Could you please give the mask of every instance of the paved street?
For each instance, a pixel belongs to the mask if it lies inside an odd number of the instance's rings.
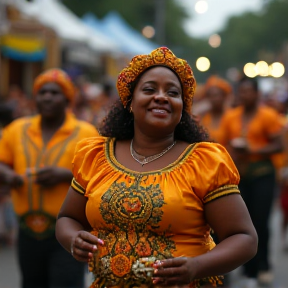
[[[281,248],[280,241],[280,232],[281,214],[279,210],[277,205],[275,205],[271,219],[270,225],[272,230],[271,249],[271,259],[274,266],[274,270],[275,278],[273,285],[268,288],[288,288],[288,252],[283,252]],[[16,256],[14,247],[10,248],[0,249],[0,288],[20,288],[19,282],[20,280],[18,268],[16,262]],[[230,284],[230,288],[242,288],[243,280],[241,277],[241,269],[238,269],[231,274],[232,283]],[[87,275],[87,287],[89,287],[89,283],[91,283],[91,275]]]

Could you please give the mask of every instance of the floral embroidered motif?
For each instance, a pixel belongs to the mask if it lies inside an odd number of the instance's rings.
[[[165,203],[163,195],[159,185],[142,186],[137,182],[128,188],[125,183],[114,183],[106,193],[101,197],[100,212],[106,224],[101,228],[91,232],[104,241],[104,246],[98,246],[98,250],[89,264],[89,268],[94,274],[96,278],[94,284],[101,282],[105,286],[125,286],[137,286],[143,284],[151,284],[151,274],[145,263],[144,259],[164,259],[173,257],[173,252],[175,249],[175,243],[171,238],[173,235],[169,233],[169,229],[163,232],[157,231],[163,214],[162,208]]]
[[[114,274],[119,277],[121,277],[129,273],[131,268],[131,263],[128,257],[122,254],[121,254],[114,256],[111,260],[111,269],[113,273]]]

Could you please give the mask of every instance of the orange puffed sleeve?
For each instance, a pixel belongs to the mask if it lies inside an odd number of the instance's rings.
[[[99,158],[103,158],[104,154],[104,146],[107,138],[99,136],[100,137],[95,137],[87,138],[81,141],[76,145],[74,157],[72,163],[72,172],[74,176],[72,180],[71,185],[77,192],[84,195],[90,179],[94,176],[90,174],[93,173],[96,163],[99,163]]]
[[[238,171],[233,161],[227,151],[222,145],[214,143],[202,142],[195,147],[193,153],[193,163],[192,167],[193,171],[197,177],[192,185],[193,189],[198,197],[201,199],[204,204],[223,196],[230,194],[240,193],[238,186],[240,178]]]

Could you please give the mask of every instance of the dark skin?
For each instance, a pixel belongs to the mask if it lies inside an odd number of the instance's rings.
[[[211,202],[205,205],[205,215],[207,222],[216,231],[221,243],[208,253],[195,257],[178,257],[155,263],[154,270],[153,283],[162,286],[187,284],[196,278],[227,273],[247,261],[256,254],[257,246],[257,236],[244,202],[240,195],[231,195]],[[146,156],[157,154],[174,142],[174,130],[181,117],[183,105],[181,85],[175,74],[169,69],[162,67],[155,67],[143,74],[134,91],[132,101],[132,113],[134,113],[134,127],[135,131],[134,144],[134,149],[139,153]],[[66,198],[60,211],[56,226],[56,237],[66,250],[73,254],[74,258],[80,261],[88,261],[99,246],[103,245],[103,240],[92,235],[88,232],[91,228],[85,214],[85,210],[87,199],[70,187]],[[117,161],[129,169],[140,172],[162,169],[178,158],[189,144],[185,142],[177,141],[175,146],[160,158],[143,166],[136,162],[130,155],[130,141],[116,141],[115,154]]]
[[[224,111],[224,107],[226,96],[225,92],[221,89],[215,86],[211,86],[206,92],[207,97],[211,105],[211,107],[210,111],[213,121],[212,120],[212,125],[216,128],[219,126],[220,122],[222,116]]]
[[[60,86],[57,83],[51,82],[43,85],[39,90],[35,98],[36,104],[38,111],[41,116],[41,128],[43,144],[46,146],[57,131],[62,125],[65,119],[65,113],[68,103],[66,96],[64,95]],[[37,171],[33,169],[27,170],[27,174],[34,174],[36,183],[44,187],[48,188],[64,182],[70,182],[72,179],[72,174],[70,170],[64,168],[47,166],[49,167],[42,167],[37,169]],[[11,187],[16,188],[24,184],[23,175],[18,175],[7,165],[3,163],[0,163],[0,180]]]
[[[208,88],[206,92],[206,95],[211,105],[211,111],[214,113],[223,113],[225,100],[226,100],[226,93],[220,88],[216,86],[212,86]]]
[[[280,132],[279,134],[275,135],[270,135],[269,144],[268,144],[260,149],[255,150],[250,147],[244,137],[242,142],[231,142],[230,145],[232,150],[230,151],[234,158],[236,162],[238,158],[243,162],[243,156],[247,156],[249,154],[256,154],[269,157],[271,154],[279,152],[283,149],[283,144]],[[238,92],[239,98],[244,108],[244,113],[242,119],[242,130],[246,131],[249,124],[253,119],[258,111],[259,103],[259,92],[255,90],[251,82],[245,81],[239,85]]]

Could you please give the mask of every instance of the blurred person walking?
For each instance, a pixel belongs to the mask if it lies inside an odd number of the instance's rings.
[[[209,110],[204,113],[200,118],[201,123],[208,131],[209,136],[211,141],[216,141],[214,142],[222,143],[222,131],[220,127],[221,120],[225,111],[227,107],[227,103],[228,97],[232,92],[232,88],[230,84],[224,79],[218,76],[214,75],[209,77],[205,85],[205,95],[210,105]]]
[[[288,90],[281,89],[269,95],[266,104],[273,108],[278,112],[280,120],[282,124],[283,128],[283,135],[284,151],[273,155],[272,160],[277,170],[277,184],[276,189],[279,202],[282,214],[282,248],[286,253],[288,250],[287,234],[288,220],[288,120],[287,116],[288,106]]]
[[[74,260],[72,256],[64,251],[55,238],[55,228],[56,218],[72,179],[71,164],[76,144],[80,139],[99,135],[97,130],[90,124],[76,119],[69,109],[69,105],[74,99],[75,89],[67,74],[59,69],[51,69],[40,74],[35,80],[33,90],[36,104],[39,114],[32,117],[19,118],[4,128],[0,144],[0,182],[13,188],[12,193],[12,200],[19,223],[18,239],[17,243],[18,257],[22,279],[21,288],[81,288],[84,284],[84,271],[85,265]]]
[[[15,239],[16,221],[11,200],[10,190],[9,186],[0,183],[0,246],[12,245]],[[13,110],[10,106],[5,103],[0,103],[0,140],[1,138],[3,128],[13,121]],[[0,153],[1,155],[1,150]]]
[[[260,104],[260,94],[258,88],[258,82],[254,79],[243,77],[238,84],[238,94],[240,105],[226,112],[222,120],[221,127],[224,136],[223,143],[229,151],[240,173],[240,182],[239,186],[244,200],[250,213],[252,220],[258,234],[259,242],[257,255],[251,260],[244,265],[244,273],[247,277],[252,287],[256,287],[257,279],[260,284],[270,284],[273,279],[268,253],[269,233],[268,223],[271,209],[273,203],[275,182],[275,169],[271,160],[271,156],[275,153],[280,152],[283,148],[281,138],[282,126],[277,113],[272,109],[266,106]]]

